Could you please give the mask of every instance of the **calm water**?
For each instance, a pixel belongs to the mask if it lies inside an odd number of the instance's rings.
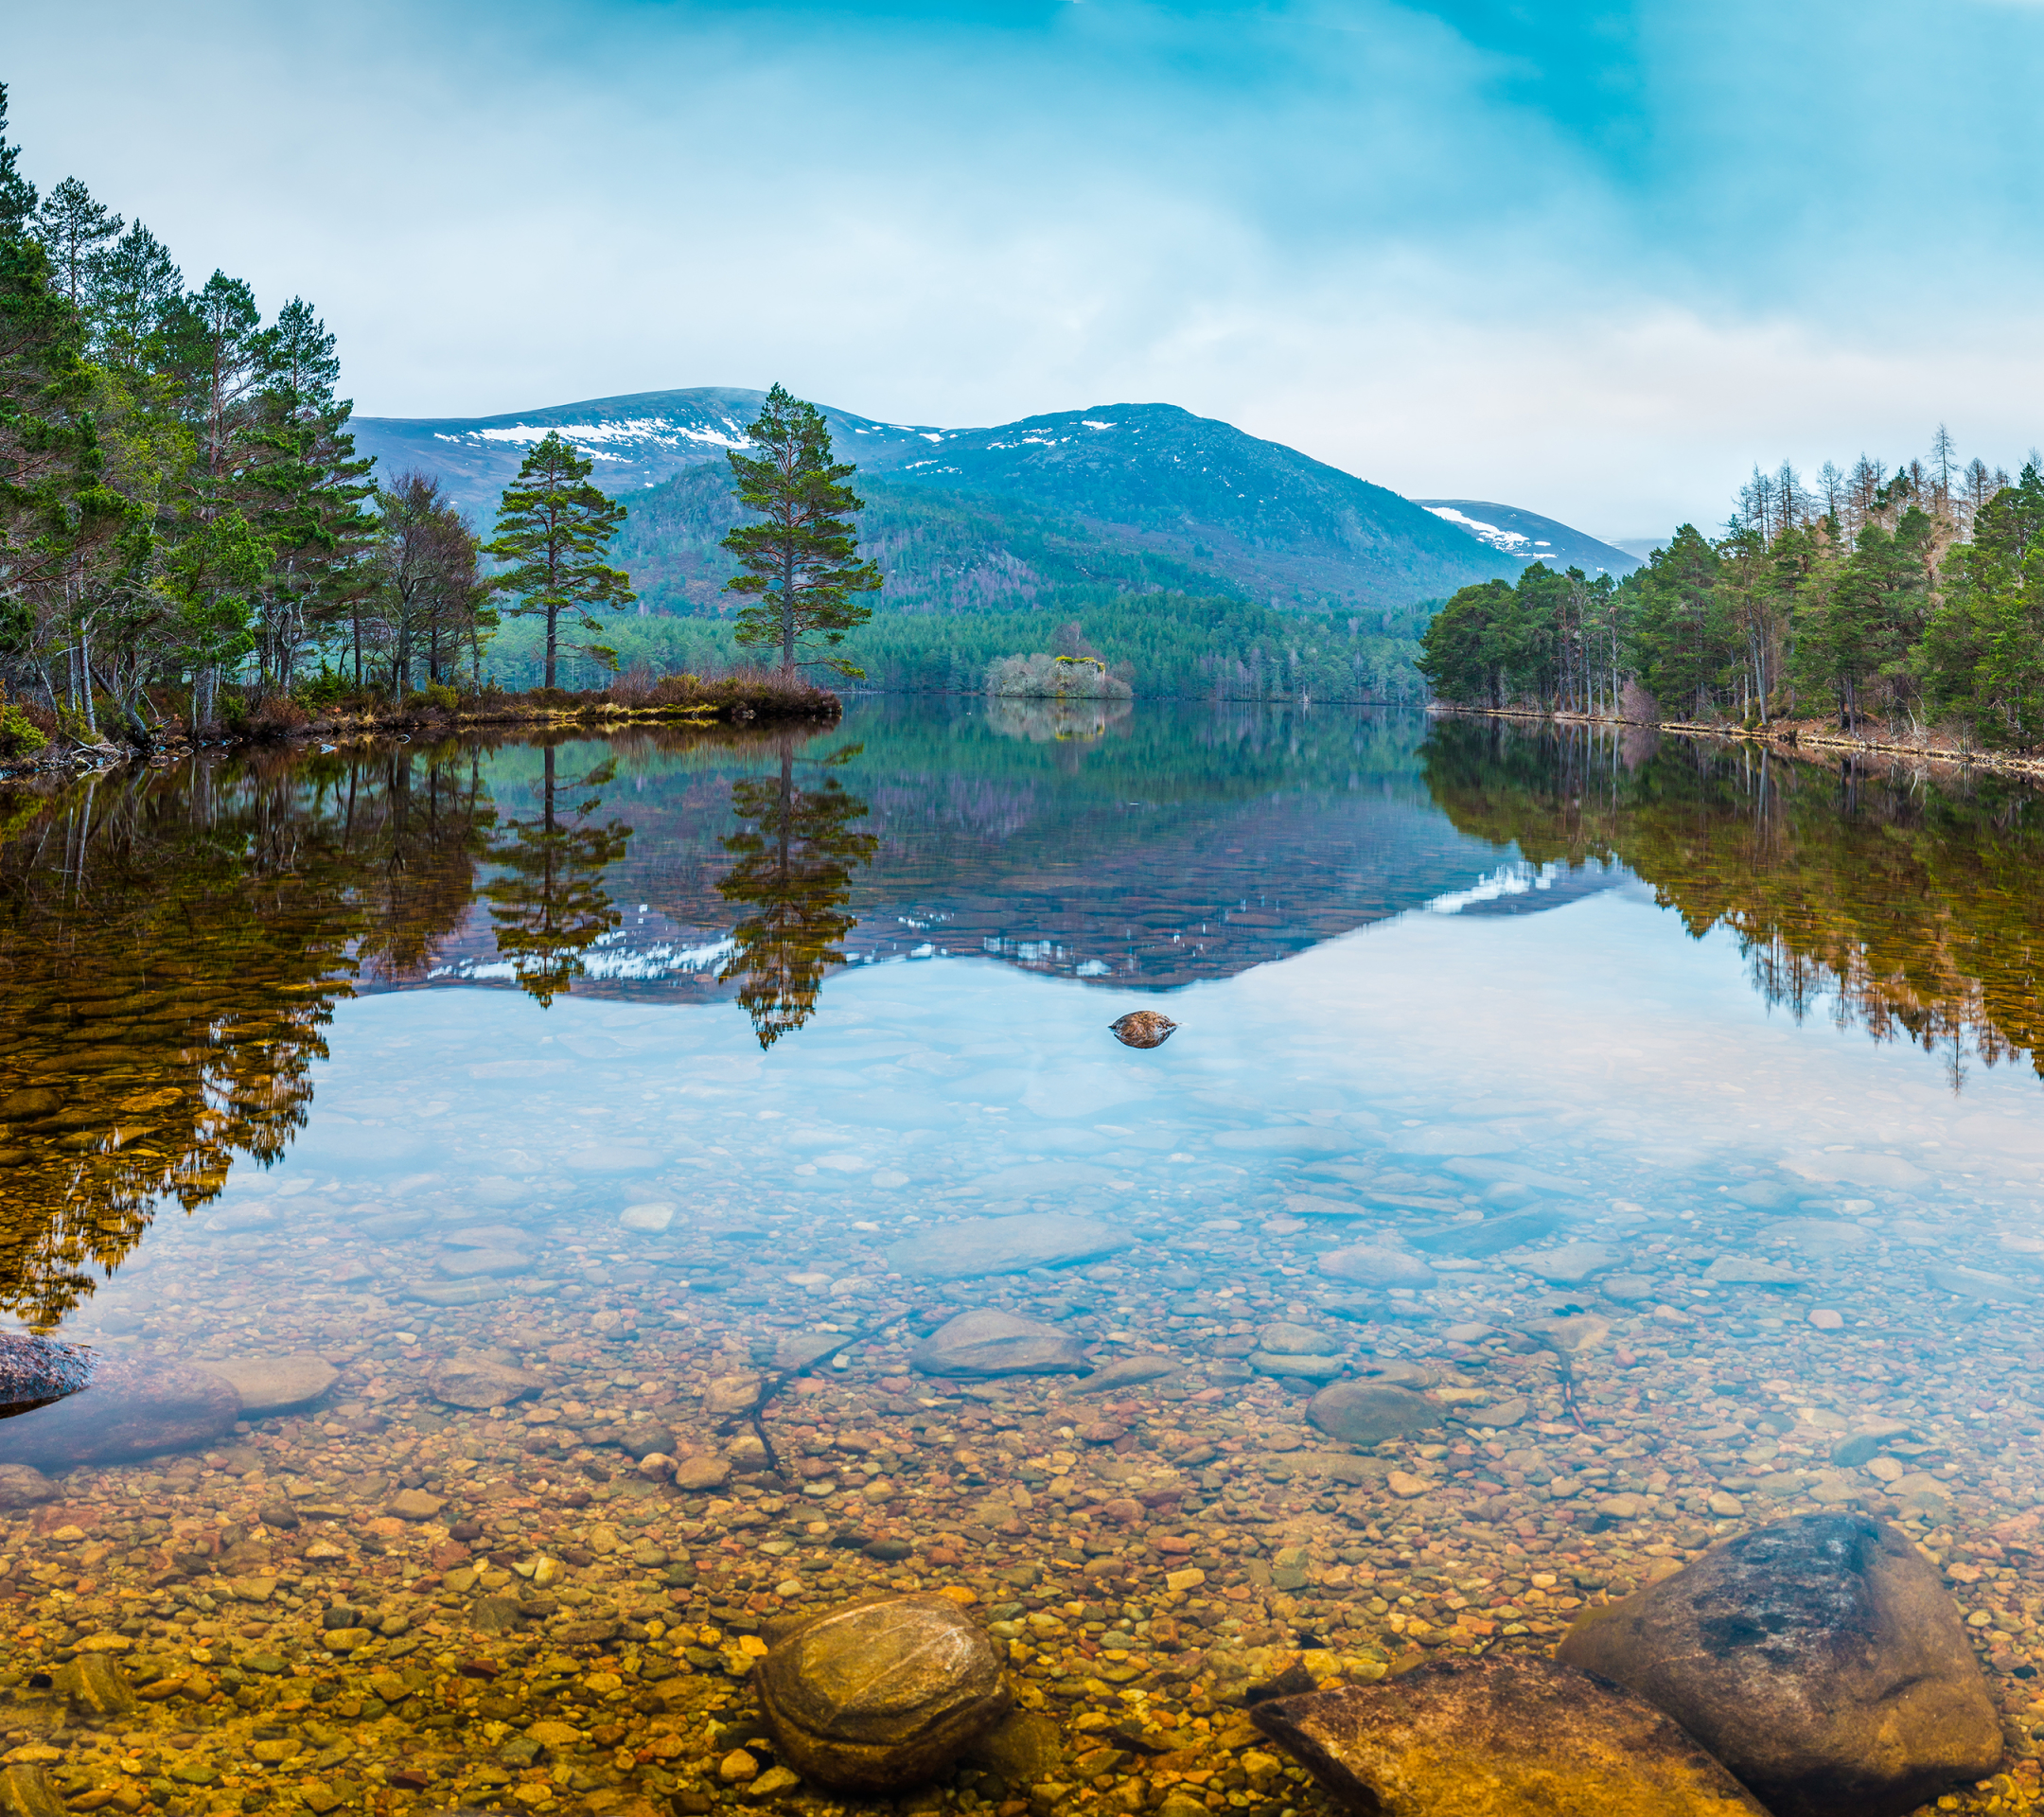
[[[1009,1644],[1024,1702],[1058,1723],[1063,1760],[970,1764],[943,1800],[1053,1812],[1100,1774],[1122,1809],[1189,1795],[1214,1809],[1295,1806],[1299,1788],[1242,1765],[1232,1698],[1299,1653],[1319,1679],[1370,1679],[1437,1648],[1546,1647],[1576,1610],[1774,1510],[1855,1504],[1902,1521],[1948,1570],[2025,1754],[2036,1675],[2044,1121],[2039,802],[2003,787],[1333,712],[1086,715],[866,701],[821,736],[390,747],[194,764],[0,797],[0,1296],[12,1321],[92,1346],[115,1384],[0,1423],[0,1534],[9,1740],[79,1808],[667,1808],[775,1796],[743,1675],[774,1616],[890,1583],[953,1584]],[[990,1305],[1051,1325],[1095,1364],[1150,1360],[1103,1390],[1066,1373],[962,1385],[909,1368],[909,1345],[958,1310]],[[1094,1220],[1112,1239],[1047,1268],[945,1280],[917,1270],[913,1240],[966,1221],[1047,1213]],[[1420,1387],[1439,1423],[1377,1447],[1330,1439],[1300,1418],[1318,1379],[1344,1374]],[[813,1337],[859,1341],[774,1394],[758,1436],[724,1415]],[[133,1418],[88,1457],[48,1434],[125,1394]],[[1389,1249],[1431,1283],[1402,1287],[1322,1266],[1356,1245]],[[1159,1050],[1124,1050],[1105,1025],[1144,1007],[1181,1025]],[[96,1709],[74,1662],[111,1657],[140,1701]]]

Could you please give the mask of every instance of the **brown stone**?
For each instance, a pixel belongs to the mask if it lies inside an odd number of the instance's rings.
[[[1006,1715],[1011,1702],[994,1643],[941,1595],[915,1595],[839,1608],[802,1623],[774,1645],[754,1674],[763,1713],[784,1760],[802,1776],[842,1791],[886,1792],[911,1786],[946,1770]]]
[[[1767,1817],[1733,1776],[1660,1711],[1618,1685],[1553,1661],[1517,1655],[1439,1660],[1381,1683],[1262,1702],[1251,1713],[1257,1728],[1301,1759],[1340,1806],[1361,1817],[1524,1817],[1536,1811],[1568,1817]]]
[[[1108,1026],[1121,1045],[1139,1050],[1150,1050],[1160,1047],[1179,1026],[1159,1013],[1152,1011],[1136,1011],[1123,1015]]]
[[[959,1314],[919,1342],[910,1352],[910,1368],[927,1375],[985,1378],[1030,1373],[1079,1373],[1090,1367],[1078,1339],[1056,1327],[994,1309],[981,1309]]]
[[[447,1404],[481,1409],[505,1405],[544,1389],[546,1379],[533,1372],[478,1355],[458,1354],[434,1365],[426,1381],[432,1395]]]
[[[1859,1514],[1824,1513],[1788,1519],[1739,1535],[1667,1579],[1578,1621],[1558,1649],[1559,1657],[1630,1685],[1711,1748],[1779,1817],[1898,1817],[1960,1781],[1977,1780],[1994,1772],[2003,1753],[2000,1722],[1953,1602],[1935,1573],[1897,1529]]]

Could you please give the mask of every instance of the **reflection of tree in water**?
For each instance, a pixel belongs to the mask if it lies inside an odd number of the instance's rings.
[[[1431,732],[1424,754],[1429,789],[1459,831],[1517,847],[1530,863],[1620,861],[1643,878],[1698,938],[1721,925],[1738,936],[1754,988],[1800,1018],[1825,1007],[1841,1026],[1859,1026],[1877,1040],[1905,1039],[1947,1056],[1957,1084],[1969,1052],[1989,1066],[2026,1055],[2044,1076],[2044,796],[2000,778],[1973,775],[1932,785],[1912,771],[1786,760],[1777,752],[1678,740],[1631,752],[1579,726],[1525,733],[1500,723],[1442,720]]]
[[[808,1021],[828,967],[845,961],[836,943],[857,923],[847,909],[854,874],[877,850],[875,837],[852,829],[869,811],[866,802],[845,790],[836,776],[826,773],[814,787],[796,786],[792,738],[782,738],[779,773],[741,778],[731,785],[731,809],[748,827],[722,841],[738,861],[717,887],[726,898],[753,911],[732,930],[733,951],[720,973],[720,981],[741,980],[739,994],[763,1049]],[[825,769],[850,761],[861,749],[855,744],[823,760]]]
[[[425,953],[462,921],[470,898],[477,831],[488,813],[473,770],[426,757],[426,811],[406,785],[419,760],[200,759],[172,770],[88,779],[47,796],[19,795],[0,846],[0,1308],[39,1325],[57,1321],[137,1244],[156,1204],[174,1193],[190,1210],[219,1192],[236,1155],[273,1162],[307,1120],[313,1062],[326,1056],[324,1028],[365,955]]]
[[[989,698],[986,713],[988,727],[998,734],[1035,743],[1090,743],[1103,738],[1110,730],[1121,730],[1132,717],[1133,703],[1125,698],[1047,697],[994,696]]]
[[[490,848],[489,858],[507,873],[485,888],[499,953],[511,961],[520,985],[544,1007],[585,971],[587,950],[621,924],[622,917],[600,880],[608,867],[623,858],[632,829],[613,820],[595,827],[585,822],[602,803],[599,795],[573,803],[556,800],[559,792],[599,788],[613,780],[618,763],[611,757],[572,781],[556,779],[556,751],[550,743],[543,751],[542,811],[537,820],[504,821],[508,838]]]

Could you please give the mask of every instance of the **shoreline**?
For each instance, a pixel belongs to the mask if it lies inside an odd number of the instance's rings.
[[[2044,780],[2044,759],[1985,749],[1855,736],[1807,721],[1779,721],[1763,728],[1674,719],[1642,720],[1606,714],[1515,708],[1486,708],[1430,701],[1425,710],[1429,716],[1455,716],[1627,729],[1761,746],[1787,755],[1840,751],[1881,758],[1998,772]]]
[[[41,750],[16,759],[0,759],[0,784],[60,772],[109,768],[123,763],[167,763],[205,749],[256,750],[344,742],[423,731],[440,737],[493,729],[619,731],[636,726],[767,727],[785,724],[831,725],[842,718],[842,699],[827,690],[808,690],[799,703],[780,697],[777,690],[742,684],[732,689],[712,683],[708,698],[653,703],[618,701],[600,690],[582,695],[555,689],[553,698],[535,698],[543,689],[518,696],[469,697],[450,709],[437,704],[392,707],[379,712],[310,713],[296,725],[253,723],[238,733],[220,727],[217,734],[195,739],[180,734],[146,744],[111,736],[91,744],[59,733]]]

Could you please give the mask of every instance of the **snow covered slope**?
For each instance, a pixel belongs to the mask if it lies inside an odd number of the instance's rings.
[[[1558,521],[1517,507],[1481,501],[1432,499],[1414,501],[1429,512],[1475,539],[1521,563],[1542,561],[1559,572],[1577,566],[1592,576],[1603,570],[1619,578],[1642,565],[1640,558],[1616,546],[1599,540]]]

